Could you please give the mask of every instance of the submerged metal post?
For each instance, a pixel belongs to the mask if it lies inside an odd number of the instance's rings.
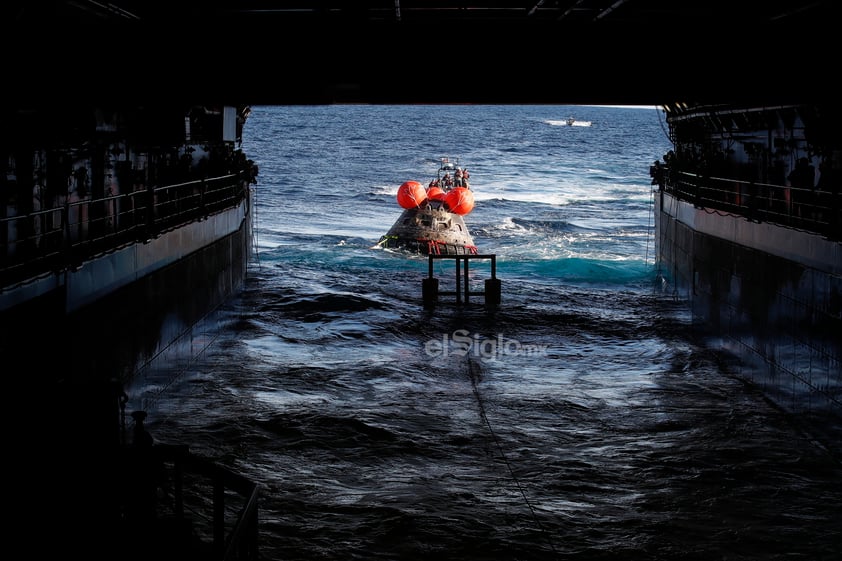
[[[469,260],[464,258],[464,273],[465,285],[464,289],[465,303],[469,303],[470,292],[469,287]],[[459,270],[459,262],[457,259],[457,277]]]
[[[500,305],[501,301],[501,283],[500,279],[494,278],[484,280],[485,288],[485,302],[488,307],[496,307]]]
[[[431,277],[423,279],[422,284],[422,296],[425,307],[434,306],[438,299],[438,279]]]

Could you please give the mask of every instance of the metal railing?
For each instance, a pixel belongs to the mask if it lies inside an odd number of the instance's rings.
[[[171,531],[166,536],[144,535],[150,549],[189,549],[209,559],[224,561],[252,561],[258,559],[258,484],[211,461],[191,454],[186,445],[167,445],[157,444],[148,449],[126,448],[126,457],[129,477],[125,483],[128,512],[133,513],[131,501],[141,497],[144,492],[154,493],[152,510],[140,511],[141,515],[160,521],[165,520],[184,529],[175,540]],[[129,525],[137,524],[137,518],[128,517]],[[153,478],[153,483],[147,487],[146,478]]]
[[[39,275],[71,267],[92,256],[118,248],[126,244],[149,240],[168,230],[238,204],[247,196],[248,181],[244,174],[232,174],[223,176],[149,188],[101,198],[65,199],[61,206],[8,216],[0,217],[0,287],[8,287]],[[15,207],[6,205],[7,214],[11,214]]]
[[[819,234],[833,240],[842,240],[842,194],[818,189],[810,189],[702,175],[685,171],[667,170],[665,182],[662,186],[662,190],[699,207],[743,217],[758,222],[767,222]]]

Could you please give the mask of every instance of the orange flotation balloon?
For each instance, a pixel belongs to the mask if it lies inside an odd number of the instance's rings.
[[[409,209],[419,206],[426,200],[427,196],[426,190],[420,182],[416,181],[405,181],[399,188],[397,194],[397,201],[402,208]]]
[[[434,186],[427,189],[426,195],[428,199],[433,200],[444,200],[444,192],[439,186]]]
[[[444,201],[450,209],[451,212],[462,215],[468,214],[474,207],[474,197],[472,192],[470,189],[463,187],[458,187],[446,193]]]

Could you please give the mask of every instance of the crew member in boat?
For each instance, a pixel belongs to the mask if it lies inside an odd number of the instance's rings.
[[[455,187],[463,187],[463,173],[461,169],[462,168],[457,168],[454,175],[455,175],[454,184],[455,182]]]
[[[447,191],[451,190],[454,186],[453,178],[451,177],[449,173],[445,173],[441,181],[443,190]]]

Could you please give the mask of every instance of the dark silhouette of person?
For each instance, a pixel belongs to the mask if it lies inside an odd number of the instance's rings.
[[[802,157],[797,162],[794,168],[788,176],[791,186],[801,189],[813,189],[815,185],[815,169],[813,165],[811,165],[806,157]]]
[[[130,477],[127,483],[128,496],[127,513],[130,520],[140,528],[145,527],[155,519],[156,515],[158,472],[158,463],[154,457],[153,438],[143,425],[148,413],[144,411],[135,411],[130,414],[135,422],[133,430],[133,437],[131,449],[128,457],[130,461],[129,467]]]
[[[133,440],[132,444],[136,447],[149,448],[153,447],[153,438],[145,428],[144,424],[147,414],[145,411],[134,411],[131,415],[135,422],[133,433]]]
[[[663,166],[660,161],[656,160],[650,168],[650,177],[652,178],[651,185],[658,185],[661,190],[663,190],[665,186],[665,171]]]
[[[787,177],[793,190],[791,197],[788,197],[787,204],[792,204],[794,213],[799,217],[811,219],[814,213],[815,207],[814,193],[815,181],[815,167],[811,165],[806,157],[800,157],[794,168]],[[789,190],[785,191],[789,196]]]

